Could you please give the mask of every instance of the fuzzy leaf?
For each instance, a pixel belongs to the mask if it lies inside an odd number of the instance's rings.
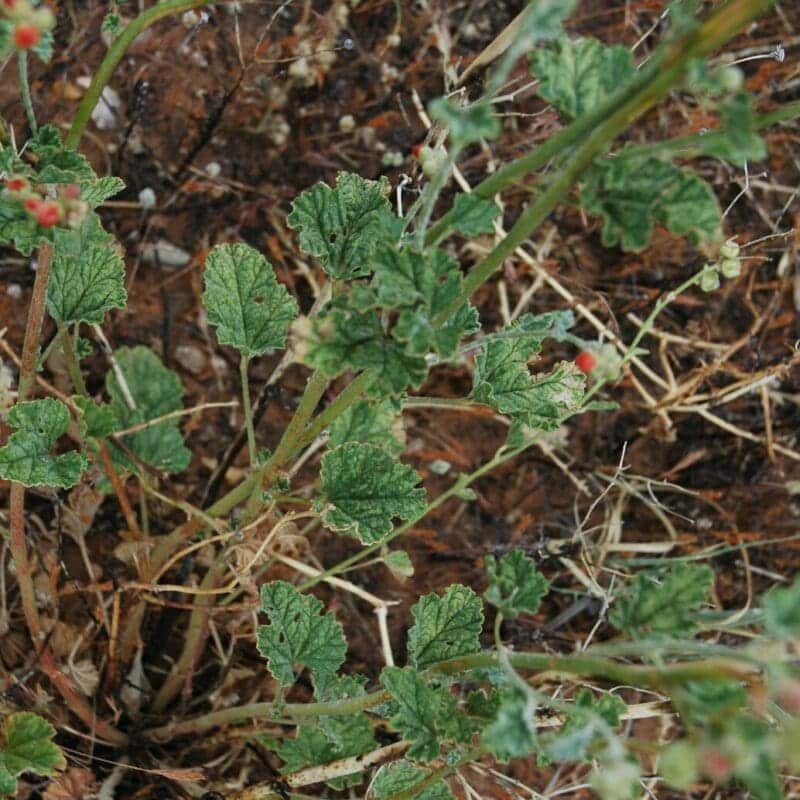
[[[581,204],[589,212],[601,216],[603,220],[602,241],[606,247],[620,245],[623,250],[638,252],[648,245],[656,224],[664,225],[673,234],[684,236],[695,242],[719,238],[721,230],[721,214],[718,202],[711,187],[690,170],[684,170],[668,162],[646,157],[627,157],[623,154],[613,159],[600,160],[588,171],[586,184],[581,193]]]
[[[257,646],[260,653],[267,658],[270,671],[282,686],[290,686],[295,680],[293,665],[298,664],[309,668],[316,683],[331,680],[344,661],[347,649],[342,628],[331,613],[320,615],[323,605],[321,601],[310,595],[303,595],[292,585],[283,581],[274,581],[261,586],[261,611],[269,617],[269,624],[259,626],[257,632]]]
[[[522,613],[533,615],[537,612],[542,599],[549,591],[549,584],[545,577],[537,570],[533,561],[520,550],[515,549],[504,555],[499,563],[490,555],[486,557],[485,562],[489,586],[483,596],[487,601],[498,608],[505,618],[514,619]]]
[[[369,800],[384,800],[400,793],[411,792],[431,775],[430,770],[419,768],[405,760],[399,760],[382,766],[376,773],[369,787],[368,796]],[[429,784],[410,795],[409,800],[454,800],[454,797],[446,783],[442,779]]]
[[[93,209],[97,207],[110,198],[118,194],[125,189],[125,183],[118,177],[109,176],[99,178],[99,179],[81,184],[81,199],[85,202]]]
[[[547,756],[556,761],[576,761],[586,759],[593,744],[604,739],[611,730],[615,730],[619,727],[622,715],[626,709],[625,703],[614,695],[604,694],[596,699],[590,690],[584,688],[578,691],[573,704],[563,725],[556,735],[550,738],[546,748]]]
[[[450,138],[454,144],[462,147],[474,142],[484,139],[494,139],[499,135],[501,128],[499,119],[494,113],[491,103],[484,100],[480,100],[466,107],[460,106],[444,97],[440,97],[430,103],[429,109],[431,116],[448,129]]]
[[[112,369],[106,375],[106,388],[112,400],[113,410],[119,422],[118,430],[123,430],[182,409],[183,388],[179,376],[168,369],[152,351],[146,347],[120,348],[115,355],[136,407],[130,409]],[[191,453],[184,445],[179,418],[171,418],[150,426],[142,431],[123,437],[122,442],[141,460],[160,470],[175,473],[186,469],[191,459]],[[110,448],[115,462],[125,469],[136,469],[135,465],[112,443]]]
[[[339,172],[335,190],[324,183],[318,183],[295,199],[287,219],[289,226],[298,230],[301,249],[306,253],[318,258],[329,277],[336,280],[347,280],[370,274],[372,256],[378,243],[392,239],[395,233],[392,223],[393,215],[387,199],[389,184],[385,176],[379,181],[368,181],[353,173]]]
[[[98,404],[88,398],[76,395],[73,400],[83,413],[79,423],[82,437],[104,438],[119,428],[119,422],[112,404]]]
[[[36,156],[39,183],[60,184],[94,182],[97,178],[87,159],[75,150],[64,146],[59,130],[53,125],[46,125],[39,128],[38,132],[27,142],[27,149]]]
[[[461,233],[467,236],[475,236],[494,232],[494,221],[500,215],[501,211],[498,205],[491,201],[483,199],[474,194],[461,193],[455,199],[453,210],[454,218],[453,227]]]
[[[26,257],[31,255],[33,251],[42,241],[47,241],[48,237],[35,221],[32,216],[26,213],[21,203],[0,192],[0,244],[13,246],[16,250]]]
[[[57,770],[66,768],[66,761],[61,750],[52,740],[56,733],[55,728],[40,716],[27,712],[21,712],[8,715],[5,720],[3,730],[3,743],[0,752],[0,794],[7,794],[16,790],[15,778],[22,773],[31,773],[43,776],[53,775]]]
[[[527,756],[535,750],[537,743],[536,726],[534,716],[536,708],[530,697],[521,691],[515,689],[502,692],[500,704],[493,721],[483,730],[482,739],[485,746],[501,761],[507,761],[512,758]]]
[[[405,436],[402,425],[402,419],[398,414],[394,403],[390,399],[374,402],[360,401],[351,406],[330,425],[329,449],[350,442],[375,445],[384,449],[392,455],[399,455],[405,448]]]
[[[375,742],[369,717],[363,712],[353,714],[320,716],[318,722],[320,728],[341,757],[361,754],[375,748]],[[364,696],[366,679],[359,675],[336,676],[323,682],[317,681],[315,688],[315,699],[321,702],[339,701]]]
[[[544,340],[548,338],[561,339],[574,321],[571,312],[556,311],[538,315],[526,314],[511,326],[486,340],[476,360],[473,389],[474,398],[502,412],[520,416],[532,428],[540,427],[549,428],[556,424],[570,407],[577,406],[582,396],[583,380],[581,374],[573,367],[563,364],[547,375],[532,377],[528,371],[527,362],[540,352]]]
[[[233,346],[248,358],[262,355],[268,351],[284,347],[287,328],[298,313],[298,305],[287,289],[278,283],[271,265],[259,252],[245,244],[217,245],[206,258],[205,278],[206,286],[203,299],[209,322],[217,327],[217,337],[220,343]]]
[[[316,324],[316,341],[311,344],[307,362],[330,376],[338,375],[346,369],[362,370],[369,369],[374,370],[376,377],[369,393],[379,396],[398,395],[410,387],[418,387],[425,379],[428,369],[424,356],[407,353],[404,344],[389,337],[384,330],[379,315],[371,310],[361,314],[357,309],[336,307]]]
[[[562,37],[547,47],[534,50],[531,57],[531,71],[541,81],[537,92],[569,119],[574,119],[595,110],[618,89],[630,81],[636,75],[631,51],[623,45],[608,46],[593,38],[572,38]]]
[[[116,247],[112,236],[103,230],[98,217],[89,213],[78,230],[58,229],[54,232],[52,274],[47,290],[47,300],[48,310],[55,320],[67,324],[82,322],[93,324],[102,324],[106,310],[125,307],[127,296],[124,284],[124,262]]]
[[[729,101],[721,105],[720,112],[722,123],[721,136],[709,136],[710,147],[703,148],[708,154],[742,166],[748,161],[762,161],[767,157],[766,145],[763,139],[758,133],[755,126],[755,115],[751,96],[746,92],[739,92]]]
[[[69,425],[69,413],[67,407],[56,399],[49,398],[16,404],[6,416],[5,423],[18,430],[9,437],[7,445],[0,450],[0,477],[29,487],[38,485],[65,488],[69,488],[77,483],[88,464],[86,456],[75,451],[55,456],[50,452],[60,437],[66,432]]]
[[[445,687],[434,688],[429,686],[415,670],[409,668],[385,667],[381,674],[381,682],[391,695],[394,702],[392,707],[393,711],[390,721],[394,728],[412,743],[407,755],[414,760],[431,761],[440,755],[440,741],[452,739],[459,741],[468,740],[471,731],[465,718],[458,711],[455,700]]]
[[[323,517],[325,524],[334,531],[358,538],[362,543],[370,544],[378,541],[391,532],[393,517],[408,521],[422,514],[426,506],[424,489],[418,488],[420,478],[412,468],[397,461],[383,449],[372,444],[346,443],[326,453],[322,462],[322,485],[321,494],[325,502]]]
[[[697,628],[692,614],[706,602],[713,583],[713,572],[707,565],[679,564],[666,571],[655,570],[637,573],[624,595],[617,599],[609,618],[613,625],[633,638],[640,638],[648,636],[672,637],[692,635]]]
[[[422,670],[437,662],[477,652],[479,648],[479,638],[483,625],[483,610],[480,598],[468,587],[454,583],[446,589],[443,596],[433,594],[423,595],[411,610],[415,622],[408,633],[408,651],[412,665]]]
[[[762,603],[764,610],[766,630],[774,637],[782,639],[795,639],[800,638],[800,576],[787,588],[774,588],[764,596]]]

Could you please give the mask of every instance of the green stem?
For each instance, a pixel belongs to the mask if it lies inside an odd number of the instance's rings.
[[[473,189],[475,196],[487,199],[543,166],[551,159],[591,136],[597,150],[579,170],[570,169],[572,162],[560,175],[568,171],[574,172],[573,182],[595,157],[632,121],[646,111],[672,89],[688,67],[690,60],[707,55],[722,45],[745,25],[772,5],[773,0],[728,0],[713,13],[696,29],[679,40],[665,43],[662,52],[655,54],[632,83],[618,91],[597,109],[577,120],[534,150],[505,166]],[[454,213],[452,209],[428,231],[426,243],[434,244],[442,239],[452,227]],[[544,213],[543,220],[562,196],[554,192],[547,198],[551,205]],[[527,222],[534,227],[519,239],[524,240],[539,223],[538,216],[531,213]],[[622,126],[608,126],[606,122],[621,117],[626,120]],[[786,117],[777,114],[774,123],[792,117],[791,113]],[[547,206],[542,197],[537,205],[540,211]],[[634,115],[625,117],[622,111],[636,109]],[[596,134],[602,126],[604,132],[601,137]],[[560,188],[565,194],[571,184]],[[587,153],[582,147],[578,152]],[[773,124],[767,119],[764,124]]]
[[[242,394],[243,406],[247,435],[250,464],[251,468],[256,466],[257,462],[257,454],[251,402],[250,398],[248,368],[249,364],[249,360],[243,353],[240,359],[240,370]]]
[[[683,685],[690,681],[731,679],[738,680],[751,680],[758,673],[751,667],[746,667],[729,659],[724,659],[681,662],[657,666],[630,665],[592,654],[591,650],[580,654],[556,655],[545,653],[506,653],[507,661],[517,670],[538,672],[547,671],[599,679],[615,684],[621,684],[661,691]],[[333,702],[288,704],[271,702],[255,703],[221,710],[190,719],[157,727],[145,732],[150,739],[163,740],[189,733],[197,733],[220,725],[238,723],[254,719],[266,722],[287,718],[298,720],[330,715],[348,715],[368,710],[387,701],[390,695],[384,689],[361,696]],[[480,669],[502,667],[505,663],[496,651],[487,651],[457,658],[431,665],[425,673],[452,675]]]
[[[20,90],[26,115],[31,132],[35,135],[39,129],[36,121],[32,103],[28,72],[28,53],[25,49],[17,52],[18,64],[18,69]]]
[[[61,347],[67,370],[76,392],[85,397],[88,396],[86,386],[81,372],[74,345],[74,340],[70,335],[67,326],[63,323],[58,323],[58,337]]]
[[[92,112],[101,98],[103,90],[110,80],[117,66],[133,42],[145,29],[165,17],[209,4],[213,0],[165,0],[142,13],[130,22],[113,42],[96,72],[81,102],[65,142],[67,147],[75,149],[80,141],[91,117]]]

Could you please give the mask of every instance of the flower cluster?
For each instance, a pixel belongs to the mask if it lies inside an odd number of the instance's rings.
[[[720,248],[718,261],[712,264],[707,264],[700,280],[700,288],[705,292],[711,292],[720,287],[720,274],[725,278],[731,279],[739,276],[741,270],[740,249],[738,244],[732,239],[725,242]]]
[[[13,198],[20,202],[25,211],[42,227],[50,228],[62,223],[73,228],[78,227],[85,217],[88,210],[88,204],[81,199],[80,187],[76,184],[69,184],[59,188],[59,195],[57,199],[49,199],[42,196],[26,177],[19,175],[13,175],[5,180],[5,191]]]
[[[28,0],[2,0],[2,15],[13,24],[13,40],[15,47],[19,50],[28,50],[36,46],[41,40],[43,34],[51,29],[55,23],[54,15],[47,7],[37,8]]]

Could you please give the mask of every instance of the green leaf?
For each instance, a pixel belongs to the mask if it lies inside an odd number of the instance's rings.
[[[351,442],[342,445],[326,453],[322,461],[321,474],[322,478],[323,520],[328,527],[335,531],[358,538],[362,543],[369,544],[379,541],[392,531],[392,518],[409,520],[421,515],[426,508],[425,491],[418,487],[420,478],[412,468],[397,461],[383,449],[374,445]]]
[[[624,152],[619,157],[597,161],[587,174],[586,184],[581,192],[581,203],[586,211],[603,218],[602,242],[607,247],[619,245],[626,251],[642,251],[648,244],[656,224],[664,225],[673,234],[687,236],[693,243],[717,239],[721,234],[721,214],[718,202],[712,188],[693,172],[652,157],[625,157]]]
[[[526,314],[508,328],[494,336],[487,337],[476,360],[472,397],[504,413],[522,417],[525,423],[532,428],[553,429],[571,410],[576,410],[583,394],[584,377],[574,365],[565,363],[559,365],[550,373],[533,377],[528,371],[527,362],[540,352],[544,340],[548,338],[562,339],[573,322],[572,313],[556,311],[538,315]]]
[[[594,38],[582,38],[570,39],[563,36],[547,47],[535,49],[531,56],[531,71],[541,81],[537,92],[569,119],[575,119],[593,111],[603,104],[613,93],[632,80],[636,73],[631,51],[623,45],[608,46]]]
[[[330,425],[329,447],[334,448],[349,442],[375,445],[382,448],[392,455],[398,455],[405,449],[405,435],[402,424],[402,418],[397,412],[395,404],[389,399],[378,401],[360,401],[351,406]]]
[[[318,724],[330,742],[337,750],[338,757],[345,757],[370,751],[376,746],[369,717],[363,712],[341,715],[324,715],[319,717]],[[322,682],[318,681],[315,687],[315,699],[321,702],[339,701],[365,696],[366,677],[358,675],[348,675],[346,676],[336,676]]]
[[[81,199],[94,209],[111,197],[115,196],[125,189],[125,183],[120,178],[109,176],[87,182],[81,183]]]
[[[287,329],[298,313],[298,305],[287,289],[278,283],[271,265],[259,252],[245,244],[228,244],[215,247],[206,258],[205,280],[206,286],[203,299],[209,322],[217,327],[217,337],[220,343],[233,346],[248,358],[262,355],[268,351],[284,347]]]
[[[441,250],[432,249],[423,253],[408,247],[402,248],[383,246],[376,250],[374,263],[375,275],[373,281],[379,303],[387,309],[422,306],[432,317],[445,309],[459,293],[461,284],[461,273],[455,260]]]
[[[370,388],[370,394],[380,397],[400,394],[410,387],[418,387],[425,379],[428,369],[424,356],[407,353],[404,343],[398,342],[386,334],[378,314],[372,310],[362,313],[350,307],[334,307],[328,314],[320,318],[315,324],[316,341],[312,342],[307,359],[308,363],[332,378],[348,368],[356,370],[373,370],[376,378]]]
[[[494,233],[494,222],[502,211],[495,202],[483,199],[472,193],[462,193],[456,196],[453,208],[454,221],[452,226],[459,232],[467,236]]]
[[[500,692],[500,704],[493,721],[484,730],[482,736],[483,744],[501,761],[527,756],[537,748],[537,734],[534,716],[536,708],[531,697],[527,693],[514,689]]]
[[[763,161],[767,155],[766,144],[756,130],[755,115],[751,96],[746,92],[738,92],[731,100],[721,105],[720,114],[722,121],[722,138],[710,137],[710,141],[715,143],[707,151],[711,155],[742,166],[748,161]]]
[[[21,483],[25,486],[46,486],[69,488],[77,484],[88,463],[86,456],[75,451],[55,456],[50,453],[59,438],[66,432],[69,425],[69,413],[67,407],[56,399],[48,398],[17,404],[11,409],[5,419],[6,424],[18,430],[9,437],[7,445],[0,450],[0,478]]]
[[[545,577],[538,571],[532,559],[525,555],[523,551],[514,549],[503,556],[499,563],[490,555],[486,557],[485,562],[489,586],[483,596],[487,601],[498,608],[506,619],[515,619],[522,613],[533,615],[538,611],[542,599],[549,590],[549,584]]]
[[[496,138],[501,130],[500,120],[494,113],[491,103],[482,99],[464,108],[441,96],[429,104],[429,111],[432,117],[448,129],[450,138],[454,144],[460,147],[485,139],[491,140]]]
[[[781,639],[795,639],[800,638],[800,576],[787,588],[774,588],[764,596],[762,603],[764,611],[765,627],[771,636]]]
[[[483,625],[483,610],[480,598],[468,587],[454,583],[446,589],[443,596],[433,594],[423,595],[410,611],[415,621],[408,634],[408,650],[411,664],[419,669],[424,669],[434,663],[479,652],[479,638]]]
[[[57,770],[66,768],[66,761],[61,750],[52,740],[56,734],[55,728],[40,716],[27,712],[13,713],[6,717],[3,730],[3,745],[0,751],[0,793],[9,793],[15,791],[16,783],[13,779],[24,772],[44,776],[54,775]]]
[[[85,157],[73,149],[64,147],[59,130],[53,125],[44,125],[37,132],[27,143],[27,150],[36,156],[36,165],[38,172],[38,182],[48,184],[91,183],[96,180],[96,175]]]
[[[352,173],[339,172],[335,190],[323,183],[319,183],[299,196],[292,205],[292,210],[287,219],[289,226],[300,231],[299,237],[301,249],[306,253],[318,258],[329,277],[336,280],[348,280],[369,274],[372,268],[371,260],[378,243],[392,239],[396,233],[392,221],[393,215],[387,199],[390,184],[384,176],[378,181],[366,180]]]
[[[684,722],[691,725],[706,725],[713,722],[719,722],[734,716],[745,707],[749,699],[748,691],[740,684],[732,680],[713,680],[688,682],[675,691],[674,700]]]
[[[88,398],[80,396],[76,396],[72,399],[82,412],[82,416],[79,422],[82,437],[104,438],[119,428],[119,421],[112,404],[98,404]]]
[[[26,213],[21,203],[0,193],[0,244],[12,246],[24,256],[30,256],[36,247],[43,241],[48,241],[48,235],[37,224],[31,215]]]
[[[293,665],[298,664],[309,668],[315,682],[320,683],[330,680],[345,660],[346,644],[341,626],[331,613],[321,614],[323,603],[312,595],[303,595],[292,585],[283,581],[274,581],[261,586],[261,611],[269,617],[269,624],[257,627],[257,646],[260,653],[267,658],[270,671],[282,686],[290,686],[295,680]]]
[[[381,683],[391,694],[393,701],[390,722],[394,728],[413,744],[408,751],[408,757],[420,761],[431,761],[440,755],[440,740],[470,741],[472,730],[466,717],[458,711],[456,702],[446,687],[431,688],[416,671],[410,668],[386,667],[381,674]]]
[[[590,690],[584,688],[578,691],[571,709],[559,732],[547,743],[546,752],[548,757],[555,761],[578,761],[590,757],[590,748],[595,744],[606,741],[610,732],[617,729],[621,723],[621,716],[626,710],[626,704],[614,695],[606,694],[601,695],[596,699]]]
[[[454,800],[454,797],[446,783],[441,779],[422,785],[431,775],[431,771],[417,767],[405,760],[399,760],[382,766],[376,773],[370,785],[367,796],[371,799],[384,800],[400,793],[413,792],[408,800]]]
[[[179,376],[164,366],[154,352],[145,347],[120,348],[115,354],[119,366],[135,404],[135,409],[131,409],[112,369],[108,372],[106,378],[106,388],[112,400],[113,410],[119,422],[119,431],[147,422],[183,408],[183,389]],[[179,418],[171,418],[149,426],[142,431],[122,437],[122,441],[138,458],[157,469],[173,473],[181,471],[187,467],[191,459],[191,453],[184,445]],[[135,466],[115,445],[109,444],[114,462],[125,469],[137,470]]]
[[[127,296],[124,284],[124,262],[116,247],[112,236],[103,230],[99,218],[91,212],[78,230],[58,229],[54,231],[52,272],[47,291],[48,310],[55,320],[67,324],[82,322],[93,324],[101,324],[108,309],[125,307]]]
[[[622,596],[617,599],[609,617],[612,624],[633,638],[640,638],[648,636],[672,637],[693,635],[697,627],[692,613],[706,603],[713,583],[713,572],[708,566],[682,563],[673,566],[668,570],[654,570],[638,573]]]

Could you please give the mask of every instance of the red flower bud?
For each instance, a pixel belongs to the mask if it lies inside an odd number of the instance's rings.
[[[38,197],[31,197],[25,199],[23,204],[25,209],[31,214],[35,215],[44,201]]]
[[[415,159],[419,159],[423,146],[421,143],[414,144],[411,149],[411,154]]]
[[[585,374],[591,373],[597,365],[597,358],[591,351],[583,351],[576,357],[575,362],[576,366]]]
[[[35,46],[40,40],[41,36],[41,32],[36,26],[28,24],[18,24],[14,30],[14,40],[16,48],[22,50],[28,50]]]
[[[17,193],[26,190],[29,186],[27,179],[23,177],[14,176],[7,179],[6,182],[6,188],[11,192]]]
[[[69,200],[78,200],[80,197],[80,187],[76,184],[68,184],[63,188],[62,192],[64,197]]]
[[[731,759],[727,754],[716,748],[710,748],[703,751],[700,758],[700,764],[704,774],[716,782],[723,782],[729,778],[733,769],[733,764]]]
[[[44,201],[40,205],[35,214],[37,223],[43,227],[53,227],[62,219],[62,212],[60,206],[53,202]]]

